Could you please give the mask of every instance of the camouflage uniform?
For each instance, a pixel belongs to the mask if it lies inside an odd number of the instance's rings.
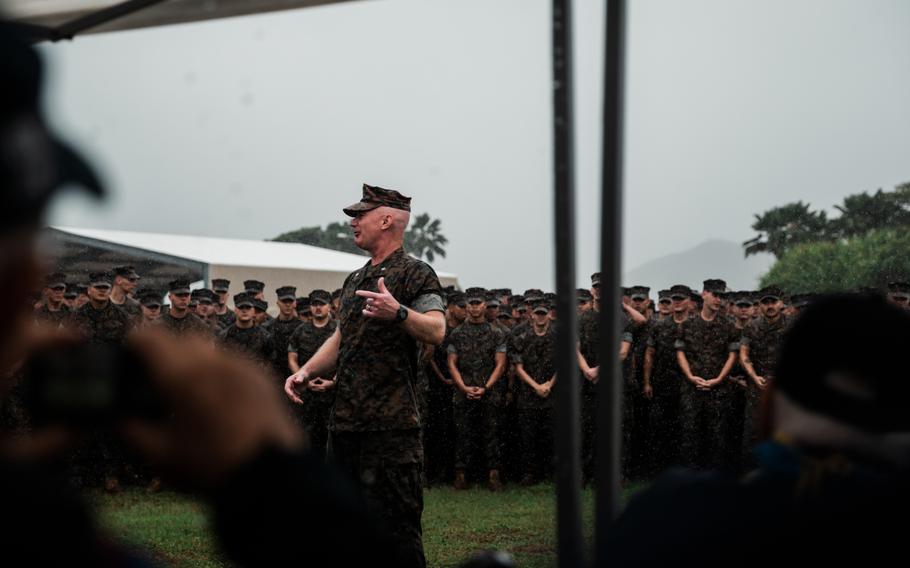
[[[702,391],[686,379],[682,385],[680,397],[681,443],[681,459],[688,467],[717,469],[724,466],[723,459],[728,427],[725,418],[730,414],[726,412],[730,399],[730,383],[726,379],[706,392]],[[698,314],[693,318],[685,321],[682,327],[681,336],[676,345],[677,350],[685,353],[692,374],[710,381],[719,375],[730,353],[739,349],[737,331],[730,321],[718,315],[713,321],[706,321]]]
[[[188,334],[196,334],[205,337],[212,337],[212,329],[196,315],[188,312],[183,318],[177,318],[172,315],[169,310],[164,310],[158,321],[163,328],[176,335],[181,336]]]
[[[500,470],[500,459],[498,429],[498,414],[502,396],[497,382],[480,400],[469,400],[465,394],[456,388],[453,392],[453,413],[457,436],[456,441],[455,469],[467,469],[474,448],[483,447],[487,470]],[[457,355],[456,365],[466,387],[484,387],[496,367],[496,354],[506,352],[505,335],[495,324],[487,322],[476,324],[469,321],[458,327],[451,335],[447,353]]]
[[[654,350],[652,370],[650,380],[653,392],[649,417],[649,434],[647,444],[648,452],[652,457],[652,473],[659,472],[678,462],[679,422],[679,400],[683,379],[677,360],[676,342],[680,339],[682,325],[675,322],[670,316],[650,326],[646,345]]]
[[[222,331],[218,336],[219,342],[222,348],[233,353],[244,357],[262,366],[271,370],[274,356],[274,347],[271,335],[259,325],[247,328],[241,328],[236,325],[232,326]]]
[[[347,277],[343,286],[339,314],[340,344],[337,369],[336,398],[331,414],[332,450],[336,461],[360,483],[367,498],[386,522],[398,543],[401,565],[424,566],[421,520],[423,506],[421,422],[416,391],[418,342],[405,332],[398,322],[364,318],[365,298],[355,295],[356,290],[378,291],[378,279],[383,277],[387,288],[399,303],[417,312],[444,311],[441,286],[435,273],[429,265],[407,255],[403,249],[398,249],[374,267],[370,261]]]
[[[44,325],[48,325],[52,327],[57,327],[64,324],[68,319],[72,313],[69,307],[62,303],[57,311],[51,311],[46,302],[34,311],[34,316],[37,323]]]
[[[770,322],[764,317],[755,320],[746,327],[742,336],[742,345],[749,347],[749,358],[756,373],[770,382],[773,378],[773,373],[777,361],[778,351],[784,334],[792,320],[781,314],[776,322]],[[762,391],[750,377],[746,376],[747,389],[743,420],[742,440],[743,456],[747,463],[751,463],[752,448],[756,440],[755,417],[762,395]]]
[[[122,310],[109,300],[102,309],[96,309],[89,303],[82,306],[73,313],[67,325],[82,334],[92,343],[121,344],[133,325],[131,318]]]
[[[586,480],[594,479],[595,471],[596,447],[597,385],[582,375],[581,379],[581,405],[582,465],[583,475]],[[578,319],[578,332],[579,350],[587,365],[592,368],[599,366],[598,358],[599,338],[599,311],[592,309],[581,314]]]
[[[294,416],[309,434],[313,453],[322,460],[325,456],[328,439],[328,426],[330,409],[334,400],[335,392],[333,388],[325,392],[315,392],[308,390],[303,391],[303,406],[294,406]],[[322,328],[317,327],[311,322],[302,322],[293,332],[288,340],[284,352],[286,358],[289,353],[296,353],[301,366],[313,356],[327,339],[334,333],[338,323],[330,319]]]
[[[518,413],[522,459],[524,473],[538,479],[547,477],[552,473],[553,450],[553,392],[545,398],[540,397],[522,379],[516,379],[515,401]],[[551,324],[544,335],[537,335],[529,324],[527,331],[514,338],[515,344],[511,355],[513,362],[522,364],[526,373],[539,384],[549,381],[555,373],[555,324]]]
[[[432,369],[427,369],[428,383],[428,410],[424,426],[425,467],[427,480],[431,483],[451,479],[453,475],[454,459],[454,442],[455,438],[452,397],[454,386],[446,384],[440,380]],[[447,362],[448,346],[454,329],[447,324],[445,338],[441,344],[433,348],[433,360],[439,370],[446,379],[451,380]]]
[[[224,329],[232,325],[236,321],[236,316],[234,312],[228,309],[225,313],[221,314],[215,314],[221,325],[222,329]]]
[[[288,366],[287,356],[289,351],[288,346],[290,338],[302,323],[300,319],[294,317],[288,320],[283,320],[277,317],[270,322],[261,325],[271,334],[274,347],[273,367],[277,376],[283,379],[289,376],[291,372]]]
[[[115,304],[112,299],[111,302],[126,313],[132,318],[138,320],[142,318],[142,314],[139,302],[132,297],[126,296],[122,304]]]

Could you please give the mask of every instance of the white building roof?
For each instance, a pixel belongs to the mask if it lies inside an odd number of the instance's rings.
[[[363,266],[368,259],[364,256],[302,244],[155,233],[63,227],[52,227],[53,229],[81,237],[159,253],[179,258],[201,262],[209,265],[276,268],[316,271],[351,272]],[[438,273],[440,277],[455,278],[454,274]]]

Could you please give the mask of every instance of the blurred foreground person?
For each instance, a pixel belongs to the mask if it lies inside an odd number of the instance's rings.
[[[657,480],[649,489],[635,497],[613,527],[607,547],[609,566],[768,566],[780,563],[801,566],[842,566],[885,565],[906,557],[904,517],[910,504],[910,395],[905,350],[910,338],[910,316],[880,298],[858,295],[823,298],[808,307],[785,335],[773,381],[767,385],[760,428],[769,439],[755,448],[759,467],[741,480],[705,473],[672,472]]]
[[[108,404],[106,417],[85,415],[119,438],[166,475],[174,485],[190,489],[207,498],[214,508],[214,528],[230,561],[242,566],[281,566],[302,561],[314,566],[390,565],[388,547],[375,531],[352,489],[304,452],[304,438],[286,416],[273,386],[251,364],[217,351],[212,344],[201,339],[150,333],[128,339],[126,347],[105,340],[91,345],[70,335],[33,326],[28,301],[40,278],[34,245],[46,205],[59,187],[74,182],[100,195],[100,183],[85,162],[51,135],[40,118],[37,104],[41,80],[41,66],[37,53],[0,25],[0,192],[0,312],[6,316],[0,334],[0,401],[6,402],[15,387],[54,383],[67,387],[57,376],[31,375],[24,385],[15,385],[21,361],[36,351],[44,355],[30,360],[28,368],[39,369],[63,349],[73,357],[55,370],[69,371],[67,362],[82,358],[89,368],[99,368],[87,353],[131,355],[139,362],[126,372],[112,375],[114,391],[134,389],[142,378],[150,398],[161,404],[155,418],[119,414],[124,409],[102,388],[99,397],[63,397],[51,388],[50,407]],[[29,433],[0,431],[0,496],[3,524],[0,541],[5,566],[149,566],[152,562],[116,543],[96,526],[89,509],[56,474],[55,462],[84,438],[85,427],[67,417],[46,413]],[[110,278],[94,278],[92,300],[84,309],[121,310],[109,302]],[[71,378],[91,382],[101,377],[75,375]]]

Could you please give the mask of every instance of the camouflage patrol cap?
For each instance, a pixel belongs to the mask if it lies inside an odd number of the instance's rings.
[[[670,287],[669,292],[671,297],[676,296],[682,296],[691,297],[692,293],[691,288],[685,285],[677,284]]]
[[[69,282],[66,286],[66,289],[63,296],[67,299],[75,299],[80,293],[80,286]],[[84,289],[84,285],[82,288]]]
[[[340,298],[342,294],[342,290],[340,288],[334,290],[331,295],[332,300],[334,300]]]
[[[501,305],[500,307],[501,309],[499,313],[496,317],[499,319],[512,319],[511,310],[508,305]]]
[[[726,291],[727,285],[725,281],[721,279],[708,279],[703,282],[703,291],[707,292],[716,293],[722,293]]]
[[[215,292],[220,294],[225,293],[229,291],[230,281],[226,279],[212,279],[212,288]]]
[[[579,301],[592,301],[593,297],[589,289],[580,288],[576,290],[576,294]]]
[[[485,289],[481,287],[470,287],[465,290],[465,298],[467,302],[471,302],[476,301],[486,302],[486,297],[487,293]]]
[[[362,190],[362,197],[360,201],[342,210],[349,217],[355,217],[362,212],[369,211],[378,207],[384,206],[406,211],[411,211],[410,204],[411,198],[403,195],[397,191],[374,186],[364,183]]]
[[[310,292],[308,299],[310,304],[316,303],[320,303],[327,304],[331,303],[331,295],[328,291],[321,289],[317,289]]]
[[[638,285],[629,288],[629,295],[634,299],[638,298],[642,300],[648,299],[650,291],[649,287]]]
[[[252,301],[254,309],[261,311],[267,311],[268,307],[268,302],[264,300],[256,299],[254,298]]]
[[[623,296],[631,296],[631,287],[620,287],[622,297]]]
[[[309,311],[311,307],[311,301],[309,297],[299,297],[297,299],[296,310],[298,314],[300,314]]]
[[[233,295],[233,303],[236,308],[250,308],[254,306],[253,299],[250,295],[245,292],[241,293]]]
[[[556,293],[549,292],[544,294],[544,298],[548,305],[550,309],[556,309],[557,295]]]
[[[66,275],[60,272],[55,272],[45,276],[44,282],[44,286],[48,288],[53,288],[62,286],[66,287]]]
[[[523,295],[525,303],[529,303],[535,300],[535,299],[539,299],[543,298],[544,294],[542,290],[538,289],[527,289]]]
[[[95,287],[104,286],[112,287],[113,279],[113,273],[106,271],[96,272],[89,273],[89,286]]]
[[[601,274],[600,272],[596,272],[591,275],[592,288],[593,287],[599,287],[601,283]]]
[[[130,279],[139,279],[140,277],[136,271],[134,266],[128,265],[124,266],[119,266],[114,268],[113,271],[115,276]]]
[[[486,296],[486,301],[487,307],[495,308],[500,307],[501,301],[500,303],[499,295],[494,291],[489,291]]]
[[[524,302],[524,296],[520,295],[516,295],[511,297],[511,304],[516,309],[520,307]]]
[[[176,279],[168,282],[168,292],[175,294],[190,293],[190,282],[186,280],[182,279]]]
[[[466,297],[464,293],[459,291],[454,291],[446,295],[447,305],[457,305],[463,307],[466,302]]]
[[[736,306],[743,307],[751,307],[753,304],[752,293],[748,291],[739,291],[731,294],[731,300]]]
[[[214,302],[216,297],[215,293],[211,290],[202,288],[202,289],[193,290],[191,294],[191,301],[195,300],[200,303],[206,304],[210,304]]]
[[[259,293],[264,291],[265,284],[263,282],[256,280],[245,280],[243,284],[244,284],[244,290],[248,293]]]
[[[763,288],[759,291],[758,296],[759,300],[763,300],[765,298],[773,298],[781,301],[784,297],[784,293],[779,286],[774,285],[770,285]]]
[[[671,293],[669,289],[658,290],[658,299],[659,301],[672,298],[671,297]]]
[[[283,286],[276,289],[276,294],[279,300],[296,300],[296,288],[291,286]]]
[[[145,290],[141,290],[137,295],[139,303],[148,308],[160,307],[162,305],[163,293],[156,290],[147,289]]]
[[[501,296],[506,296],[511,297],[512,295],[512,290],[509,288],[502,288],[500,289],[496,289],[495,291],[498,296],[503,297]]]
[[[533,313],[543,313],[548,314],[551,308],[549,301],[543,298],[539,298],[531,301],[531,309]]]

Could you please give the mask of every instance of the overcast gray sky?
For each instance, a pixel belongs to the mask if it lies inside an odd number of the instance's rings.
[[[394,188],[414,197],[414,209],[442,218],[450,254],[436,268],[458,273],[464,286],[553,287],[549,0],[373,0],[342,5],[160,28],[87,36],[41,48],[50,63],[48,109],[56,125],[100,164],[114,196],[101,210],[72,198],[59,203],[52,221],[68,225],[261,239],[295,228],[342,219],[340,208],[358,199],[362,181]],[[903,0],[635,0],[630,2],[626,156],[625,265],[627,269],[712,239],[741,241],[751,237],[752,214],[799,198],[828,209],[845,195],[910,181],[910,2]],[[598,260],[603,1],[576,1],[576,49],[579,283],[585,285]]]

